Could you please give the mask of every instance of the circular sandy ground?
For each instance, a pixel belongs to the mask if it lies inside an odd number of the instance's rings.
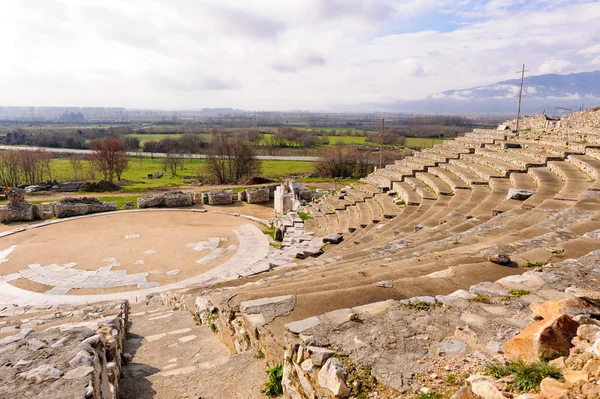
[[[245,219],[218,214],[183,211],[142,211],[126,213],[118,212],[65,220],[58,223],[28,230],[0,238],[0,275],[4,283],[27,291],[57,295],[91,295],[115,293],[161,287],[186,280],[207,272],[225,263],[235,255],[244,257],[256,247],[256,238],[250,237],[251,242],[239,242],[249,240],[247,232],[252,223]],[[256,236],[257,229],[253,227],[252,233]],[[240,254],[240,248],[244,248],[244,254]]]

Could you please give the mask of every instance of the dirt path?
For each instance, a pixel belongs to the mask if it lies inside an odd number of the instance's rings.
[[[124,378],[120,380],[121,397],[125,399],[173,399],[177,398],[186,399],[243,399],[264,398],[260,391],[261,384],[265,381],[265,361],[253,357],[252,352],[232,355],[208,327],[198,327],[190,313],[186,311],[173,311],[156,303],[148,305],[142,303],[132,305],[130,316],[131,325],[124,351],[133,355],[133,360],[124,369]]]

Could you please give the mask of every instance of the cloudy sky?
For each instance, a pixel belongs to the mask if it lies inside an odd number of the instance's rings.
[[[112,106],[155,108],[235,107],[252,110],[330,110],[365,103],[385,103],[405,99],[417,99],[446,90],[473,87],[513,78],[523,62],[533,74],[579,72],[600,69],[600,2],[571,0],[170,0],[0,0],[0,105]]]

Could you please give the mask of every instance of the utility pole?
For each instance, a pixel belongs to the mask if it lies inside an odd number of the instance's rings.
[[[518,133],[519,127],[519,122],[521,107],[522,94],[524,81],[524,73],[530,70],[525,70],[525,64],[523,64],[522,69],[523,70],[516,72],[521,74],[520,89],[518,99],[517,119],[516,124],[516,130]]]
[[[383,139],[385,124],[385,120],[386,119],[382,118],[382,124],[380,138],[380,143],[379,162],[379,166],[380,170],[382,168],[383,154]]]

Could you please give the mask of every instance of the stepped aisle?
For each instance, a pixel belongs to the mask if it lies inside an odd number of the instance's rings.
[[[252,351],[232,356],[228,349],[211,330],[208,326],[199,327],[189,312],[172,310],[164,307],[157,302],[152,302],[148,305],[141,303],[132,305],[130,313],[131,326],[128,333],[124,351],[133,357],[123,370],[123,377],[120,382],[122,399],[228,398],[243,399],[264,398],[260,388],[265,379],[265,360],[254,358]]]

